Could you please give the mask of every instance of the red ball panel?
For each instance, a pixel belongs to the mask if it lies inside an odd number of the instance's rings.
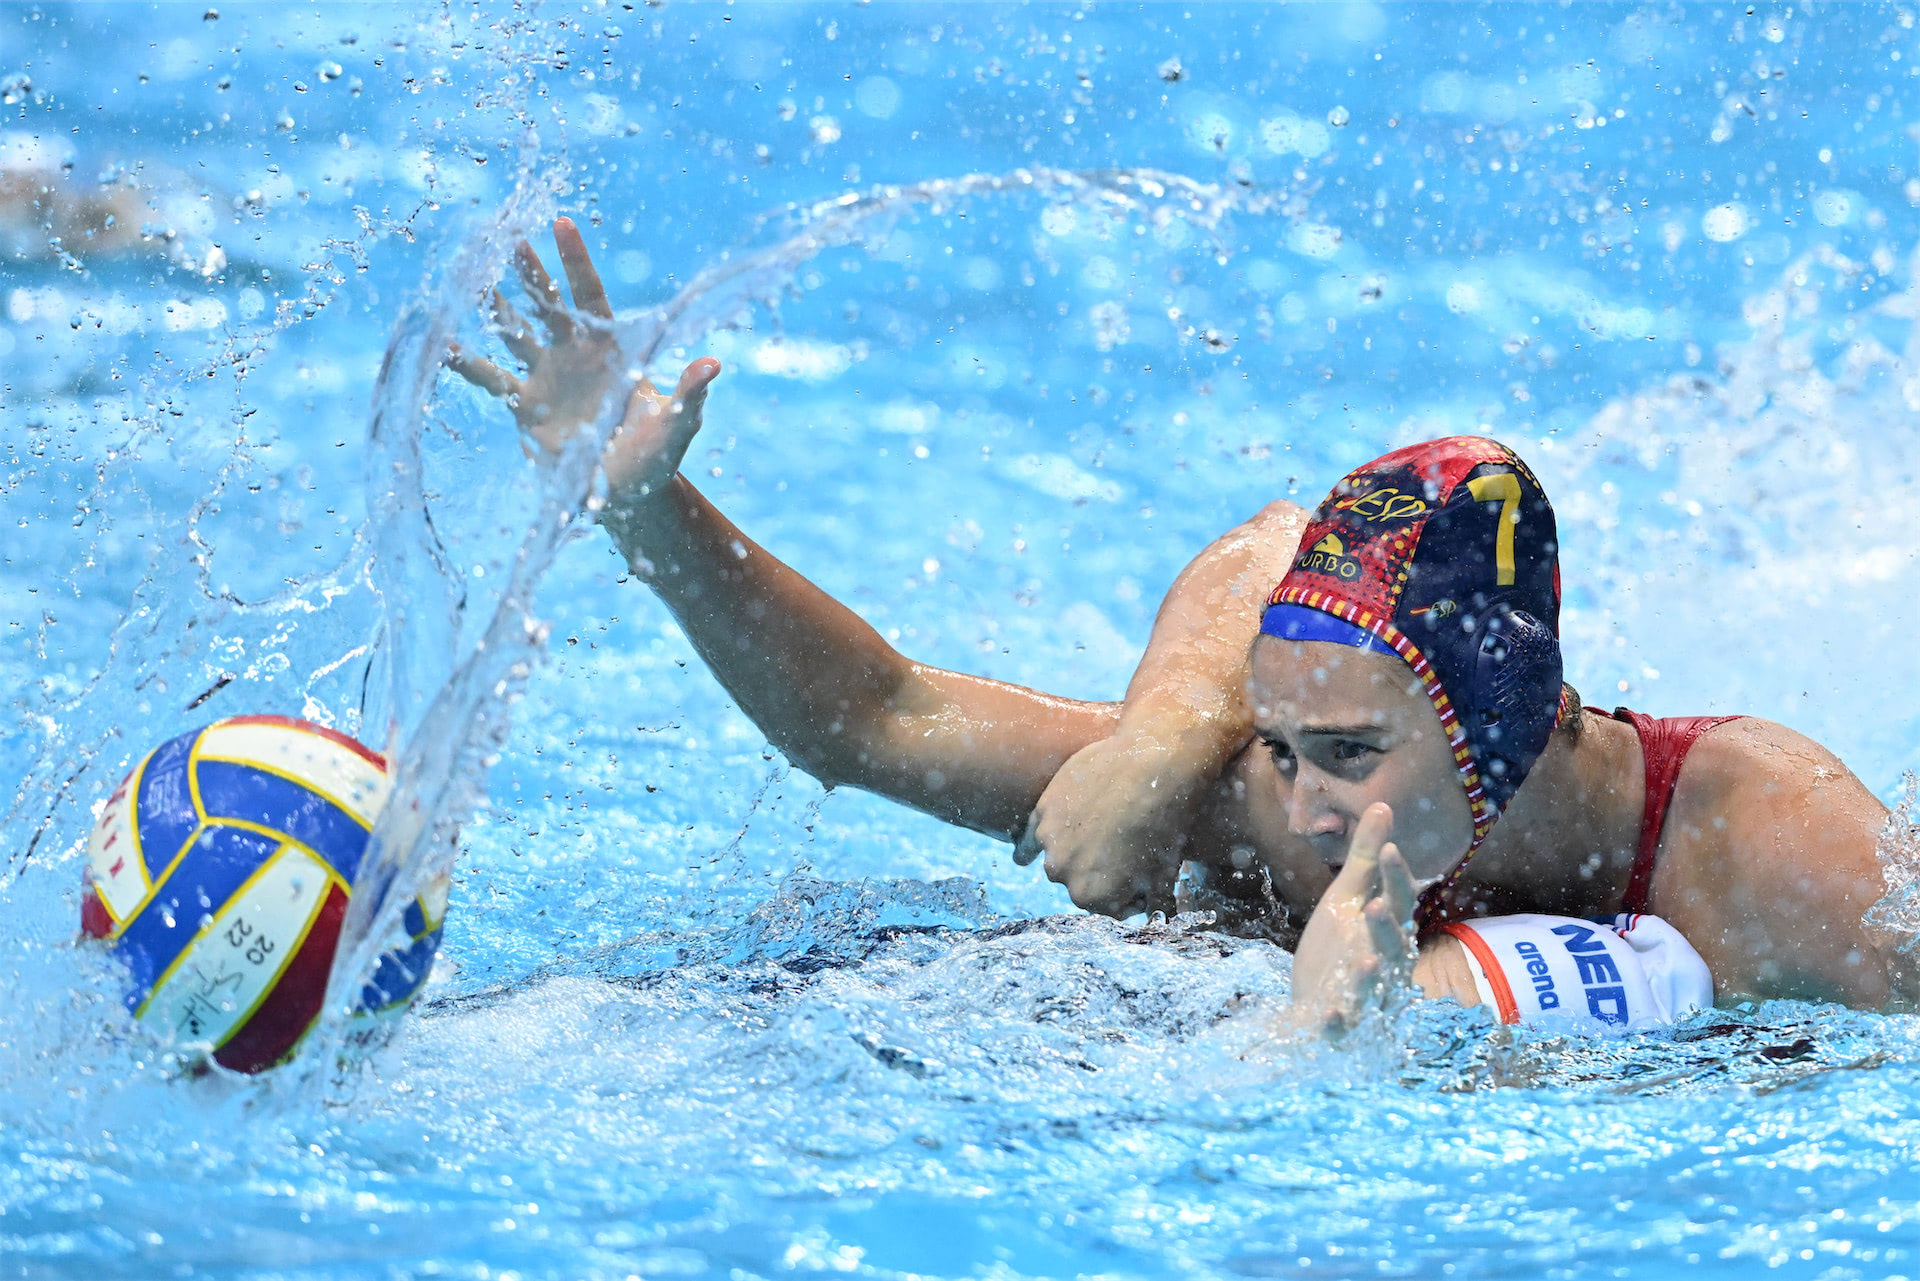
[[[214,1054],[215,1061],[232,1071],[247,1073],[259,1072],[286,1059],[322,1010],[328,978],[349,898],[338,885],[333,885],[302,945],[289,962],[273,990],[259,1008]]]
[[[113,923],[97,892],[90,883],[82,886],[83,900],[81,907],[81,925],[83,933],[89,937],[100,939],[108,938],[112,934]]]

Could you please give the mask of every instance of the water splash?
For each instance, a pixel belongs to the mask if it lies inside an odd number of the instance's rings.
[[[1861,923],[1888,961],[1896,988],[1908,1006],[1920,1002],[1920,778],[1910,772],[1905,776],[1903,793],[1891,812],[1876,845],[1876,854],[1886,885],[1886,893],[1866,910]]]
[[[24,761],[0,825],[18,836],[6,852],[7,943],[19,965],[57,969],[46,991],[67,994],[140,1072],[161,1059],[108,994],[117,975],[72,950],[77,862],[99,798],[155,742],[232,713],[272,706],[374,741],[389,721],[388,636],[373,589],[402,521],[349,521],[352,500],[339,501],[342,536],[311,559],[281,490],[327,490],[314,421],[277,424],[274,348],[312,350],[311,322],[330,312],[369,267],[376,242],[411,242],[446,193],[439,174],[424,171],[413,195],[354,209],[346,226],[305,224],[311,235],[230,237],[231,257],[204,233],[217,225],[194,212],[222,185],[219,177],[186,178],[161,163],[111,164],[95,196],[72,164],[15,165],[23,133],[0,139],[0,181],[27,172],[32,185],[0,182],[0,230],[20,231],[19,215],[47,201],[70,220],[105,219],[106,232],[85,239],[86,262],[56,254],[67,272],[34,289],[31,259],[47,246],[43,229],[29,219],[22,280],[37,315],[73,315],[53,332],[69,362],[135,332],[154,359],[130,379],[52,378],[60,359],[42,360],[15,390],[47,392],[45,404],[14,407],[42,476],[77,462],[72,544],[37,552],[33,591],[48,604],[30,643],[38,678],[15,683],[5,741]],[[437,17],[400,17],[386,63],[404,62],[408,31],[455,43],[479,18],[444,11]],[[535,23],[523,16],[494,24],[493,63],[516,68]],[[474,98],[525,125],[524,67]],[[116,260],[144,257],[176,269],[123,295]],[[258,191],[234,199],[235,217],[266,218]],[[324,387],[333,367],[318,358],[298,367]],[[186,210],[199,230],[180,232],[165,220]],[[6,1066],[32,1068],[36,1058],[23,1045]],[[33,489],[22,486],[18,510],[25,528]],[[86,1043],[62,1039],[59,1058]]]
[[[1879,424],[1907,421],[1920,400],[1920,277],[1910,264],[1909,288],[1868,307],[1851,307],[1869,266],[1824,246],[1789,262],[1743,306],[1747,332],[1711,353],[1693,352],[1701,366],[1610,401],[1584,423],[1566,425],[1523,447],[1555,497],[1566,553],[1569,608],[1563,626],[1576,686],[1618,673],[1629,701],[1671,690],[1689,700],[1673,712],[1721,709],[1777,718],[1834,749],[1843,759],[1915,760],[1910,721],[1886,705],[1884,691],[1905,683],[1903,636],[1913,627],[1909,597],[1898,589],[1920,549],[1909,513],[1920,500],[1920,481],[1907,437]],[[1724,616],[1666,608],[1697,590],[1703,564],[1710,567],[1715,599],[1740,602],[1741,634],[1803,635],[1807,616],[1846,617],[1851,625],[1796,651],[1798,672],[1787,681],[1765,665],[1727,662]],[[1659,493],[1655,503],[1628,480],[1637,474]]]
[[[1300,204],[1286,194],[1219,186],[1154,169],[1069,170],[1034,168],[879,188],[785,211],[782,221],[798,228],[776,243],[704,269],[670,302],[607,325],[618,350],[608,359],[628,376],[612,380],[594,421],[539,467],[538,509],[510,559],[509,579],[479,635],[443,679],[445,656],[459,651],[464,616],[473,607],[432,523],[422,439],[443,357],[462,317],[499,278],[502,246],[527,233],[551,210],[551,182],[522,182],[513,199],[463,246],[440,282],[402,314],[388,345],[374,399],[367,478],[375,582],[387,614],[383,633],[391,693],[386,710],[401,780],[374,830],[352,898],[329,983],[329,1031],[321,1039],[338,1045],[354,1034],[347,1020],[381,953],[401,944],[404,906],[429,885],[452,874],[460,827],[484,796],[484,774],[506,740],[510,709],[545,652],[547,632],[533,610],[539,582],[565,543],[591,531],[599,457],[625,410],[625,387],[670,348],[691,346],[720,330],[742,327],[798,290],[799,269],[828,248],[872,243],[903,215],[921,211],[941,215],[986,198],[1038,198],[1113,220],[1186,221],[1215,236],[1215,257],[1224,262],[1230,249],[1222,233],[1234,214],[1301,216]],[[318,1046],[310,1058],[322,1064],[332,1057]]]
[[[1025,515],[993,467],[941,481],[986,532],[973,579],[953,599],[919,599],[950,637],[990,609],[1007,628],[1057,615],[1064,594],[1123,572],[1150,589],[1181,549],[1231,524],[1231,504],[1303,492],[1407,432],[1488,430],[1516,440],[1559,500],[1591,502],[1594,520],[1566,519],[1570,592],[1586,592],[1580,684],[1633,680],[1662,667],[1659,711],[1758,710],[1811,690],[1796,726],[1835,746],[1877,790],[1911,767],[1920,737],[1889,691],[1915,625],[1906,534],[1881,513],[1912,507],[1911,452],[1890,425],[1913,410],[1893,328],[1865,314],[1885,294],[1836,277],[1812,313],[1786,328],[1812,363],[1772,368],[1760,340],[1721,351],[1740,298],[1814,239],[1829,238],[1859,260],[1911,233],[1911,100],[1864,76],[1886,22],[1863,10],[1732,20],[1730,32],[1580,9],[1542,41],[1518,39],[1496,12],[1480,44],[1416,7],[1262,12],[1263,31],[1200,13],[1188,29],[1024,10],[1020,21],[945,23],[939,41],[908,10],[847,6],[796,22],[742,21],[743,9],[637,6],[562,16],[552,5],[511,8],[534,16],[529,93],[551,151],[564,145],[583,186],[559,194],[588,211],[644,203],[676,224],[647,245],[662,267],[760,201],[815,191],[858,162],[871,178],[927,153],[948,171],[995,171],[1035,157],[1154,156],[1171,168],[1248,160],[1263,180],[1293,167],[1323,183],[1315,218],[1346,234],[1268,245],[1235,259],[1246,290],[1212,287],[1167,299],[1240,339],[1220,370],[1243,358],[1251,382],[1203,402],[1145,304],[1086,316],[1082,255],[1113,255],[1123,270],[1197,266],[1157,238],[1074,244],[979,217],[951,223],[955,260],[929,263],[919,300],[946,289],[970,319],[971,352],[1013,369],[1038,345],[1055,348],[1041,383],[975,396],[967,379],[930,369],[924,325],[887,360],[887,373],[925,373],[920,400],[944,402],[923,438],[945,456],[996,410],[994,443],[1048,435],[1083,465],[1102,447],[1106,467],[1157,519],[1131,520],[1132,503],[1089,508],[1067,559],[1035,540],[1015,570],[1062,585],[1039,609],[956,601],[992,585],[1006,555],[985,542]],[[19,1000],[2,1090],[15,1106],[1,1173],[9,1262],[73,1275],[348,1273],[376,1247],[395,1269],[527,1275],[856,1269],[879,1275],[1261,1275],[1622,1271],[1795,1276],[1910,1273],[1920,1230],[1909,1187],[1919,1117],[1913,1020],[1793,1006],[1753,1012],[1786,1027],[1784,1044],[1756,1028],[1697,1040],[1553,1045],[1436,1019],[1431,1089],[1404,1075],[1366,1085],[1284,1066],[1245,1084],[1217,1076],[1207,1031],[1177,1033],[1168,1008],[1193,1012],[1194,1027],[1247,987],[1284,993],[1284,966],[1271,948],[1213,957],[1207,940],[1137,946],[1105,922],[899,933],[869,951],[820,925],[769,929],[783,960],[803,960],[815,946],[859,961],[807,975],[751,953],[738,967],[645,958],[639,944],[620,963],[630,974],[575,972],[514,991],[489,1012],[438,1003],[468,989],[445,975],[394,1045],[361,1066],[352,1107],[240,1110],[211,1100],[236,1084],[158,1080],[139,1044],[104,1038],[92,1007],[74,1007],[66,941],[24,953],[8,938],[0,964]],[[598,599],[539,609],[560,629],[627,616],[555,660],[513,711],[528,756],[493,776],[528,786],[525,811],[504,791],[469,834],[449,956],[492,979],[564,963],[611,939],[621,918],[677,932],[663,946],[694,948],[770,897],[760,880],[790,865],[777,811],[740,847],[747,878],[720,904],[700,893],[725,867],[692,867],[732,835],[759,776],[761,746],[699,675],[650,603]],[[23,713],[57,719],[58,741],[30,726],[10,746],[72,768],[68,752],[104,723],[132,728],[236,677],[201,707],[205,715],[308,693],[330,715],[355,716],[366,687],[370,739],[387,724],[393,655],[379,630],[370,565],[323,604],[318,588],[267,627],[224,614],[216,630],[173,626],[196,616],[185,602],[150,637],[133,633],[98,694],[69,715],[64,702],[99,666],[105,639],[144,573],[194,591],[184,556],[149,567],[125,554],[88,581],[51,562],[93,553],[99,502],[83,529],[21,531],[11,616],[34,629],[50,577],[78,587],[40,659],[30,639],[8,650]],[[122,151],[155,151],[183,95],[182,125],[201,123],[254,83],[282,96],[321,58],[345,62],[370,90],[343,122],[356,141],[354,200],[412,202],[401,181],[418,164],[448,176],[437,214],[417,220],[424,240],[497,195],[514,131],[473,108],[497,75],[477,52],[495,41],[413,30],[437,12],[484,25],[510,5],[408,9],[410,54],[355,9],[357,59],[338,40],[345,11],[327,9],[324,51],[292,38],[298,12],[268,30],[233,7],[119,14],[116,65],[132,72],[178,34],[224,65],[253,30],[233,91],[149,88],[132,110],[96,112],[71,79],[71,121],[93,133],[92,117],[139,126]],[[399,239],[367,238],[380,298],[305,334],[296,331],[244,389],[256,425],[289,411],[276,445],[299,461],[323,415],[358,426],[384,331],[422,274]],[[830,801],[815,862],[927,881],[967,867],[980,846],[868,800]],[[778,473],[813,477],[825,443],[742,430],[755,473],[725,506],[832,567],[855,543],[828,498],[771,495]],[[323,184],[334,130],[321,126],[319,85],[292,103],[306,151],[270,134],[274,159],[317,196],[226,239],[268,256],[297,317],[306,232],[341,229],[346,203]],[[783,134],[764,95],[728,78],[752,37],[782,49],[806,95],[851,93],[871,73],[904,92],[887,122],[846,113],[845,138],[807,147],[805,117]],[[1563,67],[1569,40],[1619,56],[1580,73],[1629,108],[1605,128],[1555,134],[1551,91],[1497,130],[1480,125],[1513,92],[1498,70]],[[233,518],[249,504],[233,485],[206,529],[213,585],[257,603],[343,542],[268,549]],[[1660,342],[1619,336],[1628,319],[1587,320],[1547,302],[1510,323],[1440,301],[1464,280],[1461,301],[1503,260],[1587,300],[1643,311]],[[208,490],[214,464],[151,450],[177,479],[109,486],[130,544],[135,529],[177,548],[180,515]],[[66,828],[43,839],[12,890],[7,934],[65,936],[73,911]],[[1727,246],[1695,236],[1699,211],[1777,186],[1783,210],[1850,186],[1855,216],[1844,228],[1778,218]],[[1735,94],[1809,94],[1833,107],[1747,125],[1755,141],[1709,142],[1685,107],[1724,78]],[[417,648],[416,719],[491,616],[507,555],[467,582],[455,650]],[[195,185],[258,182],[258,150],[225,129],[179,144]],[[1708,348],[1698,381],[1723,390],[1728,362],[1752,374],[1758,401],[1658,395],[1690,337]],[[1038,685],[1085,679],[1088,655],[1011,640],[1012,657],[974,660]],[[475,533],[443,505],[419,560],[422,612],[443,611],[435,554],[471,572],[457,535]],[[873,316],[890,266],[786,305],[795,330],[837,312],[842,294]],[[752,390],[822,424],[848,422],[842,391],[757,381]],[[18,852],[50,806],[79,826],[107,761],[83,774],[66,803],[45,792],[9,824]],[[70,455],[91,478],[98,442],[125,435],[114,407],[73,406]],[[1825,554],[1831,598],[1807,604],[1771,570],[1781,550]],[[865,581],[886,584],[910,523],[875,503]],[[588,93],[626,111],[628,138],[547,129]],[[1636,389],[1663,441],[1591,431],[1589,418]],[[311,453],[325,490],[351,489],[362,458],[331,433]],[[959,251],[1041,269],[1039,286],[975,286]],[[1296,46],[1312,56],[1253,69],[1231,86],[1208,73],[1248,47]],[[983,873],[1001,910],[1040,914],[1055,904],[1012,874]],[[1896,358],[1877,358],[1859,383],[1834,352],[1858,321]],[[936,467],[856,469],[865,494],[902,483],[919,508]],[[436,401],[447,437],[426,431],[429,483],[455,431],[474,439],[471,406]],[[1188,144],[1199,95],[1237,139],[1227,158]],[[351,373],[316,400],[285,394],[305,356]],[[1276,154],[1336,101],[1353,111],[1330,144]],[[577,544],[546,578],[596,586],[609,563]],[[174,375],[130,337],[115,346],[142,378]],[[1743,415],[1778,413],[1780,452],[1744,434]],[[1096,379],[1113,403],[1081,411],[1059,389]],[[234,121],[273,129],[280,104],[255,94]],[[961,666],[972,638],[905,638]],[[129,691],[175,639],[195,653]],[[225,449],[219,415],[187,441],[199,455]],[[245,480],[293,479],[286,452],[268,456]],[[1712,580],[1716,597],[1767,616],[1733,622],[1699,593]],[[1171,86],[1154,74],[1177,44],[1190,73]],[[687,727],[635,744],[630,727],[678,719]],[[1266,402],[1243,420],[1218,412],[1236,393]],[[600,784],[665,785],[657,797],[600,793]],[[1806,1214],[1808,1169],[1821,1170],[1822,1214]],[[1823,378],[1839,391],[1789,420],[1799,392],[1818,396]],[[1855,465],[1797,476],[1794,455]],[[1630,214],[1618,198],[1620,175],[1651,203]],[[1152,603],[1109,611],[1124,636]],[[948,112],[909,144],[914,111]],[[516,544],[535,500],[513,494]],[[281,652],[295,668],[271,685],[264,664]],[[1648,1068],[1639,1094],[1605,1076]],[[1156,378],[1101,371],[1152,359]],[[15,392],[44,362],[14,360]],[[695,188],[707,220],[679,218]],[[746,159],[745,147],[771,143],[771,164]],[[902,441],[847,430],[856,447]],[[859,910],[825,891],[814,909]],[[1674,480],[1693,460],[1704,491]],[[1792,515],[1780,543],[1764,517]],[[1894,1055],[1870,1072],[1840,1062]]]

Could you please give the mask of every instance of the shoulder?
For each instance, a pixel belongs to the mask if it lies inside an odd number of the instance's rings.
[[[1284,521],[1304,524],[1309,518],[1310,514],[1308,510],[1289,499],[1276,499],[1267,503],[1249,523],[1270,523]]]
[[[1858,781],[1830,749],[1793,729],[1761,718],[1744,716],[1709,729],[1698,738],[1686,757],[1674,806],[1699,798],[1716,798],[1745,805],[1806,796],[1827,782]]]
[[[1738,716],[1707,731],[1699,740],[1699,750],[1724,754],[1729,762],[1748,769],[1762,766],[1771,767],[1797,762],[1807,764],[1838,764],[1838,759],[1831,751],[1816,741],[1784,725],[1754,716]]]
[[[1792,729],[1758,718],[1742,718],[1705,733],[1687,758],[1667,821],[1655,886],[1655,910],[1676,926],[1705,956],[1723,993],[1837,999],[1870,1007],[1886,1000],[1886,973],[1861,926],[1862,915],[1886,889],[1875,849],[1887,809],[1829,749]]]
[[[1712,843],[1746,851],[1803,843],[1817,826],[1858,827],[1858,823],[1832,823],[1837,818],[1854,818],[1876,826],[1885,811],[1866,787],[1830,749],[1793,729],[1761,718],[1744,716],[1704,732],[1687,756],[1669,812],[1668,831],[1695,832]]]

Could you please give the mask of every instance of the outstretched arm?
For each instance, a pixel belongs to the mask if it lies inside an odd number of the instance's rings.
[[[1011,841],[1021,829],[1046,783],[1073,752],[1110,732],[1118,711],[1113,704],[1084,703],[913,662],[894,650],[869,624],[745,536],[682,476],[674,476],[658,496],[611,511],[606,521],[623,553],[666,603],[723,685],[774,744],[827,786],[844,783],[870,790],[957,824]]]
[[[1011,841],[1020,832],[1048,780],[1074,751],[1112,732],[1118,707],[1051,697],[1025,688],[928,667],[904,658],[857,616],[745,536],[677,471],[701,423],[708,389],[721,370],[717,360],[690,363],[670,396],[643,379],[632,385],[623,419],[601,458],[608,489],[600,517],[635,572],[655,589],[724,687],[777,747],[824,783],[860,786],[957,824]],[[554,451],[595,416],[608,389],[627,376],[609,326],[611,309],[577,228],[560,218],[553,229],[575,304],[569,309],[529,245],[518,246],[517,268],[547,342],[496,292],[493,309],[502,341],[528,369],[523,377],[456,349],[448,360],[455,372],[510,403],[522,427],[543,450]]]

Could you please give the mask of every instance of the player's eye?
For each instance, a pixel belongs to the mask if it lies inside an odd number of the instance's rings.
[[[1372,755],[1378,754],[1378,749],[1369,744],[1355,740],[1343,739],[1336,741],[1333,747],[1333,755],[1336,760],[1347,762],[1355,762],[1367,759]]]
[[[1295,762],[1293,750],[1286,742],[1278,738],[1264,737],[1260,740],[1270,752],[1277,768],[1284,771],[1292,769]]]

